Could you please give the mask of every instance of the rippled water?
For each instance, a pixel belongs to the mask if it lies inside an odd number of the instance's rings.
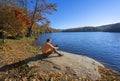
[[[53,44],[57,44],[59,47],[59,49],[65,51],[78,54],[80,55],[84,55],[92,58],[101,62],[105,65],[120,72],[120,33],[115,33],[99,32],[60,32],[62,33],[57,33],[45,34],[39,35],[39,45],[43,45],[43,44],[46,40],[47,38],[51,38],[53,43]]]

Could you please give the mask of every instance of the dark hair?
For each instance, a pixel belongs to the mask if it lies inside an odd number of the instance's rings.
[[[47,41],[48,42],[51,40],[48,38]]]
[[[36,40],[37,40],[36,36],[35,39]]]

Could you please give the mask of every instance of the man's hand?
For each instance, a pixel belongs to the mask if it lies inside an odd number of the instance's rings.
[[[57,49],[59,48],[57,45],[53,46]]]

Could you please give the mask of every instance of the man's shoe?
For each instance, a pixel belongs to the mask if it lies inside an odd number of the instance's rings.
[[[63,56],[63,54],[58,54],[59,56]]]

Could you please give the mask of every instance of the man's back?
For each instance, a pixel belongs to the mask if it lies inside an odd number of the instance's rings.
[[[53,49],[50,43],[45,43],[42,48],[42,52],[45,53],[46,53],[52,50]]]

